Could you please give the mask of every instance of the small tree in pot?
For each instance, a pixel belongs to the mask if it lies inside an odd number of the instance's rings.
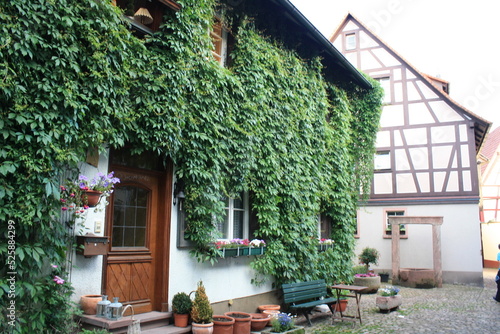
[[[213,321],[212,323],[213,310],[210,304],[210,302],[206,294],[202,281],[200,281],[197,288],[191,311],[192,325],[192,329],[193,333],[202,332],[207,329],[211,334],[213,330]]]
[[[369,268],[371,263],[377,265],[380,254],[379,253],[376,249],[367,247],[363,249],[361,254],[359,255],[359,259],[360,263],[365,265],[367,274],[369,272]]]
[[[354,284],[360,286],[366,286],[367,288],[360,293],[376,293],[380,287],[380,276],[369,272],[370,264],[377,264],[380,254],[376,249],[372,248],[366,247],[358,257],[361,264],[365,265],[365,274],[355,274],[354,280]]]
[[[175,294],[172,301],[172,307],[174,314],[174,322],[175,326],[180,327],[187,327],[189,315],[191,311],[192,307],[192,301],[187,294],[183,292],[178,292],[180,293]]]

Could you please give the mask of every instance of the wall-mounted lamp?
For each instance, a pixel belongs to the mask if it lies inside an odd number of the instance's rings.
[[[176,205],[177,201],[177,199],[181,200],[185,198],[184,189],[184,183],[182,180],[178,180],[180,181],[174,183],[173,200],[173,205]]]
[[[134,15],[134,19],[142,24],[147,25],[152,23],[153,22],[153,18],[147,8],[143,8],[142,6]]]

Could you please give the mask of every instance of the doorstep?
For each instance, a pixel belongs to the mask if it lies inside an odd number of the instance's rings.
[[[82,328],[87,329],[98,329],[103,328],[112,333],[127,333],[127,329],[130,324],[132,324],[132,316],[125,316],[119,320],[111,320],[93,315],[79,315],[78,320],[81,324]],[[138,314],[133,316],[134,320],[140,320],[141,329],[145,330],[159,327],[169,325],[172,317],[172,312],[163,312],[154,311]]]

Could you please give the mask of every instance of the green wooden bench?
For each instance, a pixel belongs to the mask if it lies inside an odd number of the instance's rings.
[[[309,324],[312,325],[309,316],[310,313],[313,308],[319,305],[327,304],[333,315],[332,303],[333,304],[337,302],[337,298],[328,297],[327,290],[327,286],[324,280],[313,280],[315,281],[300,282],[287,284],[283,284],[282,288],[284,296],[283,296],[285,304],[288,304],[290,309],[304,314]]]

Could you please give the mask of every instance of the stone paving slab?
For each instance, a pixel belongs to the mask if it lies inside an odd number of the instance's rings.
[[[402,287],[400,293],[403,299],[403,304],[395,311],[388,313],[381,313],[375,305],[377,294],[363,295],[361,299],[362,325],[357,322],[335,322],[332,326],[331,313],[314,313],[312,327],[306,327],[306,334],[355,333],[378,333],[382,334],[393,333],[421,333],[446,334],[450,333],[465,334],[493,334],[500,333],[500,304],[492,299],[496,292],[496,285],[494,280],[497,270],[487,269],[484,272],[484,288],[464,285],[454,285],[444,284],[443,288],[423,289],[406,288]],[[355,310],[355,300],[350,298],[347,313],[354,314]],[[296,323],[300,325],[304,319],[298,318]]]

